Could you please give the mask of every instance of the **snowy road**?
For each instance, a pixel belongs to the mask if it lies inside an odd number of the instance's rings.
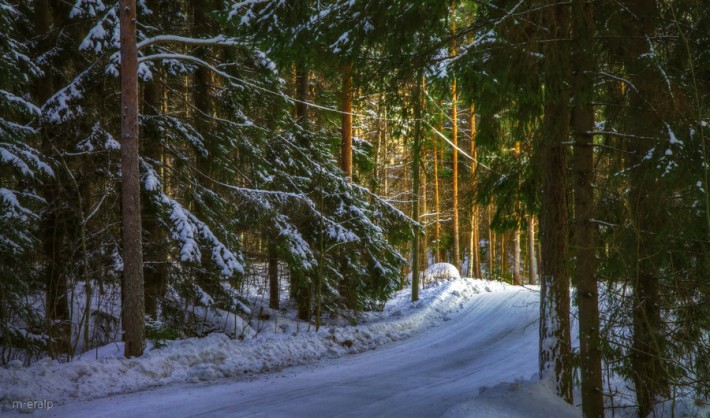
[[[539,305],[537,293],[522,288],[500,292],[478,294],[464,304],[460,312],[438,326],[401,341],[365,353],[293,368],[247,381],[217,384],[213,386],[183,385],[83,402],[70,403],[44,413],[36,411],[35,415],[63,417],[176,417],[180,416],[297,417],[429,417],[440,416],[453,407],[474,398],[479,392],[479,388],[519,378],[528,379],[536,372]]]

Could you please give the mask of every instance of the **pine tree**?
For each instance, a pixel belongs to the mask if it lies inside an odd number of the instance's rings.
[[[574,106],[572,118],[574,141],[574,209],[575,265],[574,276],[577,293],[577,303],[579,310],[579,332],[581,368],[583,413],[585,417],[604,417],[604,409],[601,366],[602,362],[600,334],[598,284],[596,278],[596,229],[592,221],[594,214],[594,167],[593,136],[595,118],[593,105],[594,93],[594,12],[593,5],[584,1],[575,0],[572,5],[573,48],[572,52],[573,90],[572,94]]]
[[[143,260],[141,229],[141,211],[139,167],[138,77],[138,61],[136,28],[137,24],[137,13],[135,0],[121,0],[119,7],[121,35],[121,149],[122,195],[122,226],[124,271],[122,305],[122,315],[124,331],[125,357],[142,356],[145,343],[144,321]]]
[[[549,5],[543,13],[542,21],[547,31],[544,47],[543,79],[545,87],[544,108],[541,137],[543,178],[540,223],[540,238],[542,247],[540,325],[540,374],[542,378],[549,377],[555,381],[557,394],[568,402],[572,402],[572,376],[570,326],[570,309],[568,255],[567,156],[566,142],[569,138],[569,110],[567,104],[569,100],[568,82],[571,72],[569,68],[569,47],[560,39],[568,38],[569,11],[565,5],[555,3]]]

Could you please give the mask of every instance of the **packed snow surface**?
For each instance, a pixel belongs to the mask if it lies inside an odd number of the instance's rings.
[[[205,338],[171,342],[168,346],[147,351],[143,358],[122,359],[120,344],[107,346],[87,358],[65,364],[44,360],[26,368],[16,364],[7,369],[0,369],[0,401],[5,412],[22,413],[13,402],[51,401],[51,410],[44,404],[33,404],[35,416],[92,417],[265,416],[269,417],[348,416],[357,417],[520,416],[540,410],[538,416],[580,416],[578,409],[558,400],[545,384],[530,381],[537,369],[539,295],[536,291],[488,281],[462,279],[445,282],[420,292],[421,301],[411,303],[409,290],[400,292],[387,303],[383,312],[369,315],[357,326],[320,328],[319,332],[289,329],[287,333],[275,325],[272,331],[259,333],[254,339],[233,340],[219,333]]]

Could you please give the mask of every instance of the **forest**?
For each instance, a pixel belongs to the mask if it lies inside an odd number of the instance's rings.
[[[125,341],[125,357],[141,357],[147,340],[204,337],[216,330],[199,312],[220,311],[248,323],[275,310],[292,308],[300,321],[317,329],[334,317],[356,324],[359,312],[377,311],[394,292],[410,286],[416,302],[426,267],[442,261],[456,266],[464,276],[540,288],[539,372],[554,380],[557,394],[571,404],[574,390],[580,391],[584,417],[603,416],[612,396],[604,379],[614,373],[634,388],[638,416],[649,417],[657,403],[688,395],[706,404],[710,393],[710,8],[701,0],[453,0],[446,2],[427,0],[126,0],[16,1],[0,0],[0,367],[19,359],[25,366],[47,357],[63,362],[113,341]],[[573,345],[571,323],[579,321],[579,343]],[[245,339],[235,323],[230,338]]]

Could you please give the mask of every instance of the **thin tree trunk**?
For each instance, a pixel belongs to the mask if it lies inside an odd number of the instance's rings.
[[[495,247],[496,243],[495,234],[492,227],[493,211],[493,205],[489,203],[488,210],[488,239],[489,243],[488,272],[489,280],[495,280],[495,260],[496,254]]]
[[[269,307],[277,310],[281,307],[279,305],[280,299],[279,290],[278,267],[278,259],[276,249],[270,244],[268,251],[269,251],[268,262],[269,291]]]
[[[295,105],[296,113],[295,119],[297,124],[305,129],[308,125],[308,107],[307,103],[309,94],[309,70],[304,64],[295,64],[296,70],[295,78],[296,84],[296,96],[298,100]]]
[[[500,235],[500,249],[499,254],[500,261],[499,261],[501,268],[501,277],[505,278],[508,271],[508,263],[507,265],[508,260],[506,254],[506,232],[502,232]]]
[[[441,245],[440,201],[439,178],[439,165],[441,161],[439,157],[438,137],[433,140],[434,172],[435,200],[435,259],[436,263],[442,262]],[[438,129],[440,133],[443,129],[443,126],[439,125]],[[439,105],[441,108],[442,101],[440,101]]]
[[[135,0],[121,0],[119,7],[120,18],[121,94],[121,144],[123,263],[123,282],[122,315],[124,331],[125,357],[142,356],[144,347],[144,305],[143,282],[143,261],[141,227],[141,212],[139,166],[139,132],[136,28],[137,20]]]
[[[342,77],[341,100],[341,109],[342,113],[341,128],[341,167],[348,181],[352,182],[352,131],[353,81],[351,71],[351,67],[346,66],[343,71]]]
[[[412,171],[412,182],[413,180],[412,190],[414,195],[413,204],[412,218],[419,223],[419,167],[420,163],[421,131],[421,116],[422,112],[421,93],[423,84],[422,81],[423,76],[418,75],[416,89],[414,96],[414,111],[415,127],[413,148]],[[417,301],[419,298],[419,250],[420,232],[418,227],[415,227],[412,245],[412,297],[412,301]]]
[[[571,73],[568,63],[569,52],[567,44],[556,40],[569,38],[569,10],[566,4],[553,4],[544,11],[544,19],[547,35],[551,41],[543,45],[544,63],[545,102],[541,136],[543,183],[540,222],[540,238],[544,255],[542,262],[540,318],[540,378],[552,378],[556,385],[556,393],[567,402],[572,402],[572,374],[570,330],[570,309],[569,276],[567,263],[568,255],[567,160],[566,143],[569,139],[568,77]]]
[[[536,284],[536,273],[537,267],[535,249],[535,219],[533,215],[529,215],[528,226],[528,256],[529,260],[528,264],[528,284],[532,285]]]
[[[46,318],[49,337],[48,351],[51,357],[55,358],[64,353],[71,354],[71,324],[67,298],[66,253],[63,244],[66,233],[66,221],[57,206],[59,187],[56,179],[50,179],[43,187],[43,196],[47,203],[47,207],[42,220],[42,248],[47,261],[45,269],[46,297]],[[49,33],[52,26],[51,10],[48,0],[34,0],[34,29],[36,33]],[[50,68],[45,68],[44,74],[37,79],[35,91],[39,109],[51,97],[54,92],[53,74]],[[48,132],[44,126],[40,126],[41,146],[44,155],[52,155],[52,144]],[[52,46],[52,40],[45,35],[40,38],[37,46],[42,51],[48,51]]]
[[[420,212],[428,215],[427,206],[427,187],[426,158],[425,160],[426,151],[424,154],[420,156],[421,160],[420,175],[420,195],[421,207]],[[422,269],[426,269],[428,262],[427,230],[427,228],[423,226],[423,231],[424,235],[421,240],[420,247],[420,251],[421,255],[420,262]]]
[[[146,233],[145,254],[146,258],[143,271],[144,277],[145,311],[147,315],[157,321],[158,317],[159,301],[163,298],[167,284],[167,270],[166,265],[168,256],[164,232],[160,224],[156,208],[152,208],[149,204],[143,204],[143,228]],[[161,113],[162,99],[162,79],[160,71],[156,69],[153,73],[153,78],[145,84],[143,91],[144,105],[143,114],[150,116],[156,116]],[[162,162],[164,158],[159,129],[155,124],[149,121],[146,125],[143,134],[142,151],[148,160]],[[160,0],[149,0],[148,5],[149,9],[153,11],[153,16],[160,16]],[[164,169],[160,173],[161,180],[164,184]]]
[[[660,94],[658,86],[664,82],[656,70],[649,66],[643,57],[654,54],[650,42],[656,35],[656,20],[659,12],[656,1],[630,0],[624,5],[629,9],[628,27],[624,29],[628,37],[627,69],[633,89],[629,89],[629,110],[628,120],[630,133],[642,138],[628,141],[630,177],[628,197],[634,227],[636,250],[633,254],[635,269],[631,274],[634,300],[633,309],[633,333],[631,355],[632,374],[638,402],[639,415],[644,417],[650,414],[657,402],[669,396],[669,378],[664,359],[667,355],[660,304],[661,274],[668,274],[659,271],[655,259],[660,254],[654,238],[648,236],[646,231],[663,230],[665,219],[661,197],[665,195],[656,182],[653,166],[644,161],[654,144],[649,138],[661,135],[664,129],[660,122],[658,113],[651,108],[654,104],[668,99]]]
[[[290,281],[290,291],[291,295],[296,301],[298,319],[309,321],[312,313],[312,296],[315,290],[312,282],[308,280],[301,274],[291,270],[289,277]],[[295,120],[302,128],[307,129],[309,124],[308,106],[305,104],[309,99],[309,86],[310,82],[309,71],[306,65],[297,61],[296,64],[297,99]],[[305,147],[308,145],[305,136],[300,139],[300,145]],[[270,287],[270,298],[272,293],[277,291]]]
[[[475,195],[477,187],[476,175],[477,173],[477,154],[476,139],[477,131],[475,115],[475,106],[471,102],[469,114],[469,121],[471,141],[470,154],[473,159],[471,163],[471,189],[470,226],[470,232],[469,277],[482,278],[480,256],[478,208]]]
[[[572,0],[573,46],[573,125],[575,146],[573,155],[574,169],[575,256],[576,260],[575,278],[579,313],[579,337],[580,345],[582,410],[585,417],[604,417],[604,410],[600,343],[598,290],[596,278],[596,268],[595,227],[590,221],[594,214],[593,163],[593,151],[594,109],[592,104],[594,96],[594,20],[593,3],[582,0]]]
[[[459,214],[458,185],[458,152],[456,148],[458,145],[458,109],[457,102],[458,98],[456,78],[454,78],[451,85],[452,105],[452,142],[454,146],[452,152],[452,213],[453,211],[452,224],[453,254],[453,264],[457,269],[461,269],[460,260]],[[456,15],[455,11],[456,5],[456,0],[452,0],[451,11],[452,18],[451,22],[453,38],[451,52],[452,50],[452,56],[456,56],[457,52],[456,33]]]
[[[520,266],[521,262],[521,230],[519,224],[514,231],[514,252],[513,275],[513,284],[519,286],[523,284],[521,270]]]

